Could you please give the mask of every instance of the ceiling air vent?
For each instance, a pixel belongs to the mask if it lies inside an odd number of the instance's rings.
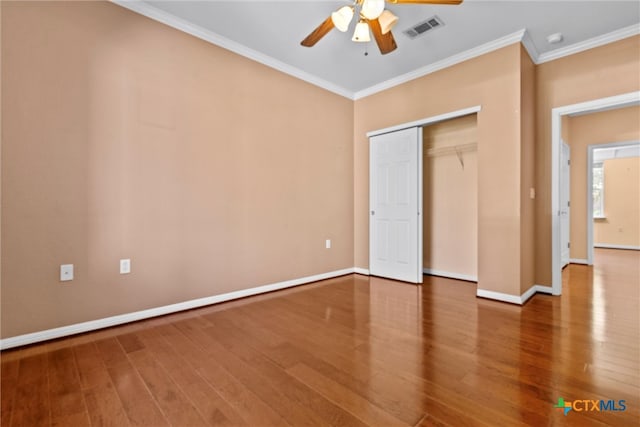
[[[413,39],[421,35],[438,28],[444,26],[444,22],[437,16],[435,15],[421,22],[406,30],[404,32],[409,38]]]

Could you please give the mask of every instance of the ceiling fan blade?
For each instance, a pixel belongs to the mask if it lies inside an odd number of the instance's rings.
[[[335,27],[332,18],[330,16],[307,36],[300,44],[307,47],[312,47],[331,30]]]
[[[382,33],[381,27],[378,18],[373,20],[368,20],[368,23],[371,30],[382,55],[392,52],[397,48],[397,45],[391,31],[390,31],[385,34]]]
[[[388,3],[399,4],[432,4],[439,5],[437,4],[448,5],[456,5],[461,4],[464,0],[387,0]]]

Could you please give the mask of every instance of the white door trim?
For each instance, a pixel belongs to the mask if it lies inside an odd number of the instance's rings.
[[[566,176],[564,171],[565,165],[561,163],[561,171],[560,182],[561,188],[560,195],[561,203],[560,207],[561,255],[561,268],[563,268],[571,262],[570,245],[571,237],[570,233],[571,217],[570,219],[571,211],[570,205],[571,195],[571,177],[571,164],[570,166],[571,151],[570,146],[565,141],[561,141],[561,162],[567,161],[566,169],[567,168]],[[565,200],[563,200],[563,191],[566,192],[566,206],[564,206]],[[566,159],[564,158],[565,154],[563,152],[566,148]],[[566,249],[566,258],[563,254]],[[568,236],[565,243],[565,235]],[[567,178],[565,183],[563,178]]]
[[[587,196],[587,265],[593,265],[594,249],[594,236],[593,213],[593,200],[591,191],[593,184],[593,164],[594,150],[601,148],[610,148],[636,146],[640,146],[640,141],[629,141],[625,142],[617,142],[598,144],[593,144],[588,146],[587,159],[587,186],[586,190]]]
[[[397,125],[381,129],[368,132],[365,136],[370,137],[383,134],[405,129],[415,127],[421,127],[459,117],[465,116],[471,114],[481,112],[481,105],[477,105],[471,107],[458,110],[422,119]]]
[[[417,275],[418,273],[418,283],[423,284],[423,268],[424,258],[423,254],[424,244],[424,228],[423,230],[424,222],[424,215],[423,196],[424,192],[423,165],[424,161],[423,148],[423,128],[418,126],[418,160],[417,164],[418,168],[418,219],[417,223],[418,229],[418,246],[417,250],[418,262],[417,264],[418,268]]]
[[[619,95],[553,108],[551,114],[552,133],[551,138],[551,207],[552,229],[551,253],[552,259],[552,295],[561,295],[562,291],[561,246],[559,213],[560,197],[560,184],[559,180],[560,170],[561,128],[562,116],[592,113],[629,106],[640,105],[640,90]]]

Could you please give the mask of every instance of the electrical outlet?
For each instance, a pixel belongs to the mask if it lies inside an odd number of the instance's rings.
[[[120,262],[120,274],[129,274],[131,271],[131,260],[129,259],[121,259]]]
[[[331,247],[331,240],[329,239],[327,239],[325,243],[325,245],[326,249],[330,249]]]
[[[75,265],[71,264],[60,265],[60,281],[69,281],[73,280],[74,276],[74,266]]]

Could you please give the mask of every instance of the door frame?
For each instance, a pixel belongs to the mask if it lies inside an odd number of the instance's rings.
[[[633,141],[592,144],[588,146],[587,157],[587,186],[586,190],[587,196],[587,265],[593,265],[594,251],[594,232],[593,209],[593,198],[591,193],[593,185],[593,160],[595,150],[605,148],[612,148],[635,147],[640,146],[640,141]]]
[[[474,106],[422,119],[393,126],[372,131],[366,133],[367,138],[410,128],[417,127],[421,128],[425,126],[452,119],[481,112],[481,105]],[[423,209],[423,178],[422,173],[423,167],[422,142],[421,140],[419,145],[418,168],[419,172],[418,181],[418,204],[420,213],[419,224],[419,232],[422,233]],[[420,244],[417,252],[418,260],[418,265],[422,267],[423,261],[423,249],[422,234],[419,237]],[[371,252],[371,236],[369,235],[369,255]],[[371,182],[369,182],[369,196],[371,193]],[[369,164],[371,164],[371,155],[369,155]],[[369,233],[370,235],[371,224],[369,224]],[[370,206],[371,200],[369,200],[368,206]],[[370,215],[367,215],[370,222]],[[420,270],[420,274],[424,273]],[[371,259],[369,263],[371,266]]]
[[[563,268],[571,263],[571,253],[570,249],[571,235],[570,233],[571,229],[571,208],[570,204],[571,198],[571,185],[570,187],[571,179],[571,165],[570,161],[571,155],[571,148],[569,144],[563,140],[561,140],[561,162],[562,160],[562,151],[566,145],[568,152],[568,162],[567,166],[568,170],[568,186],[567,203],[568,201],[567,210],[567,224],[568,230],[563,230],[562,229],[562,222],[560,222],[561,228],[561,268]],[[565,264],[562,258],[562,251],[564,250],[564,246],[562,240],[562,235],[564,231],[567,232],[569,236],[567,240],[569,254]],[[561,178],[560,183],[561,186],[560,191],[560,197],[562,200],[562,186],[565,184]],[[562,179],[562,168],[565,166],[561,164],[560,167],[561,175]],[[562,206],[560,206],[560,211],[562,211]],[[561,212],[560,213],[560,217],[562,217]]]
[[[552,108],[551,113],[551,208],[550,212],[552,221],[551,234],[552,282],[552,295],[562,295],[561,241],[559,213],[560,201],[560,166],[560,159],[562,123],[562,116],[595,113],[624,107],[640,105],[640,91],[635,91],[614,96],[596,99],[584,102]]]
[[[479,113],[481,110],[481,105],[478,105],[446,113],[417,120],[376,130],[370,131],[366,133],[367,138],[374,136],[414,127],[421,127],[456,118],[461,117],[475,113]]]

